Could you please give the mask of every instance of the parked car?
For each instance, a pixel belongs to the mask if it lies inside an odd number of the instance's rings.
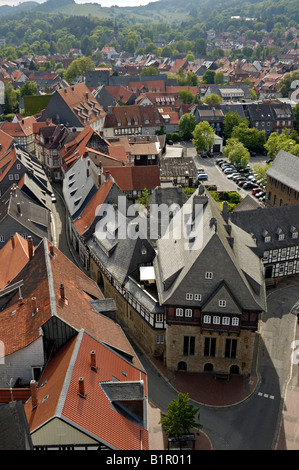
[[[205,169],[201,168],[200,168],[197,170],[198,174],[201,173],[205,173]]]
[[[257,193],[256,192],[255,197],[259,199],[265,196],[265,191],[261,191]]]
[[[254,183],[249,181],[250,182],[246,182],[243,186],[242,185],[243,189],[250,189],[257,188],[258,186],[258,185]]]
[[[244,178],[244,179],[238,182],[238,186],[241,187],[245,186],[243,185],[249,182],[248,181],[248,180]]]
[[[256,188],[252,189],[252,195],[255,195],[261,191],[260,188]]]
[[[208,180],[208,175],[205,173],[199,173],[197,177],[197,180],[200,181]]]
[[[207,158],[207,156],[208,156],[206,152],[203,152],[201,155],[202,158]]]
[[[218,159],[217,158],[216,163],[219,167],[220,163],[224,162],[224,160],[222,159]]]
[[[228,180],[229,179],[234,179],[234,177],[240,176],[240,173],[236,172],[234,172],[227,175]]]
[[[237,171],[233,168],[227,168],[224,170],[224,174],[226,174],[226,175],[230,173],[234,173]]]
[[[56,197],[54,193],[52,193],[51,196],[52,203],[56,203]]]

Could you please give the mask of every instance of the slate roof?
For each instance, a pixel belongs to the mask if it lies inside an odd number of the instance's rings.
[[[265,306],[264,286],[260,259],[255,255],[251,249],[254,244],[252,237],[235,225],[231,223],[229,227],[221,215],[219,207],[213,199],[196,191],[187,202],[192,213],[192,205],[195,203],[203,206],[202,219],[195,220],[202,220],[202,224],[197,227],[194,243],[181,230],[177,236],[173,236],[176,225],[173,226],[168,237],[157,240],[157,256],[154,263],[160,303],[166,305],[190,305],[194,302],[186,300],[186,292],[193,292],[201,294],[200,308],[218,287],[220,283],[225,282],[227,286],[240,306],[247,310],[263,310]],[[173,219],[173,223],[186,212],[186,204],[181,211]],[[205,271],[214,273],[212,279],[205,279]]]
[[[271,177],[280,182],[288,187],[293,189],[299,193],[299,158],[284,150],[280,150],[276,156],[273,162],[267,171],[267,177]]]
[[[51,241],[50,213],[47,209],[36,204],[29,198],[16,186],[13,194],[9,188],[0,199],[0,224],[7,215],[16,221],[30,232],[34,234],[41,239],[46,236]]]
[[[299,233],[299,205],[288,205],[286,206],[278,206],[259,209],[240,211],[232,211],[230,214],[230,218],[232,222],[253,236],[256,241],[256,248],[253,249],[261,258],[265,250],[268,250],[293,246],[298,246],[298,238],[292,238],[292,232],[294,231]],[[282,230],[286,238],[283,240],[278,240],[278,231]],[[265,233],[271,237],[271,242],[265,242]]]
[[[25,410],[31,433],[38,432],[41,427],[46,426],[48,421],[56,417],[63,421],[81,433],[115,450],[145,450],[149,448],[147,425],[146,420],[124,400],[132,401],[133,405],[142,399],[146,413],[147,382],[146,375],[143,369],[135,366],[111,348],[95,338],[84,330],[80,330],[78,334],[65,345],[52,359],[47,365],[40,379],[40,385],[37,392],[38,405],[33,412],[30,398],[25,405]],[[78,382],[80,377],[84,378],[85,398],[78,394]],[[90,356],[91,351],[95,352],[96,361],[98,368],[95,372],[90,365]]]
[[[7,404],[0,404],[0,433],[1,437],[0,442],[0,451],[16,451],[33,450],[33,446],[23,405],[21,401],[12,401]]]
[[[88,170],[88,158],[80,158],[75,162],[67,172],[63,181],[63,196],[70,215],[75,219],[95,193],[97,189],[93,179],[92,171]]]

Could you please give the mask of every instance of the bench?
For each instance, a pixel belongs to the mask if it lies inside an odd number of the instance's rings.
[[[228,382],[229,378],[229,374],[223,373],[215,373],[214,376],[215,380],[227,380]]]

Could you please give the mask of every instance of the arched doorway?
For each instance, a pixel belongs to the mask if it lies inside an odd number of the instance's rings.
[[[204,366],[204,371],[207,372],[213,372],[213,368],[214,370],[213,364],[210,363],[206,363]]]
[[[232,374],[234,374],[238,375],[239,373],[239,366],[235,365],[232,365],[230,368],[230,373]]]
[[[186,362],[182,361],[181,360],[178,364],[178,371],[187,371],[187,366]]]

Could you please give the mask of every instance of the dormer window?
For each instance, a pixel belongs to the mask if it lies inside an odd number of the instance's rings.
[[[218,302],[219,307],[226,307],[226,300],[219,300],[219,304]]]
[[[278,237],[279,241],[280,241],[285,239],[285,235],[282,233],[281,234],[280,233]]]
[[[290,230],[292,239],[294,239],[298,238],[298,231],[296,227],[292,226]]]
[[[271,237],[270,236],[266,236],[265,239],[265,243],[269,243],[271,241]]]
[[[205,278],[208,279],[212,279],[213,277],[213,273],[211,272],[206,272],[205,274]]]
[[[268,231],[266,230],[264,230],[263,233],[263,235],[265,243],[267,243],[271,241],[271,237]]]

